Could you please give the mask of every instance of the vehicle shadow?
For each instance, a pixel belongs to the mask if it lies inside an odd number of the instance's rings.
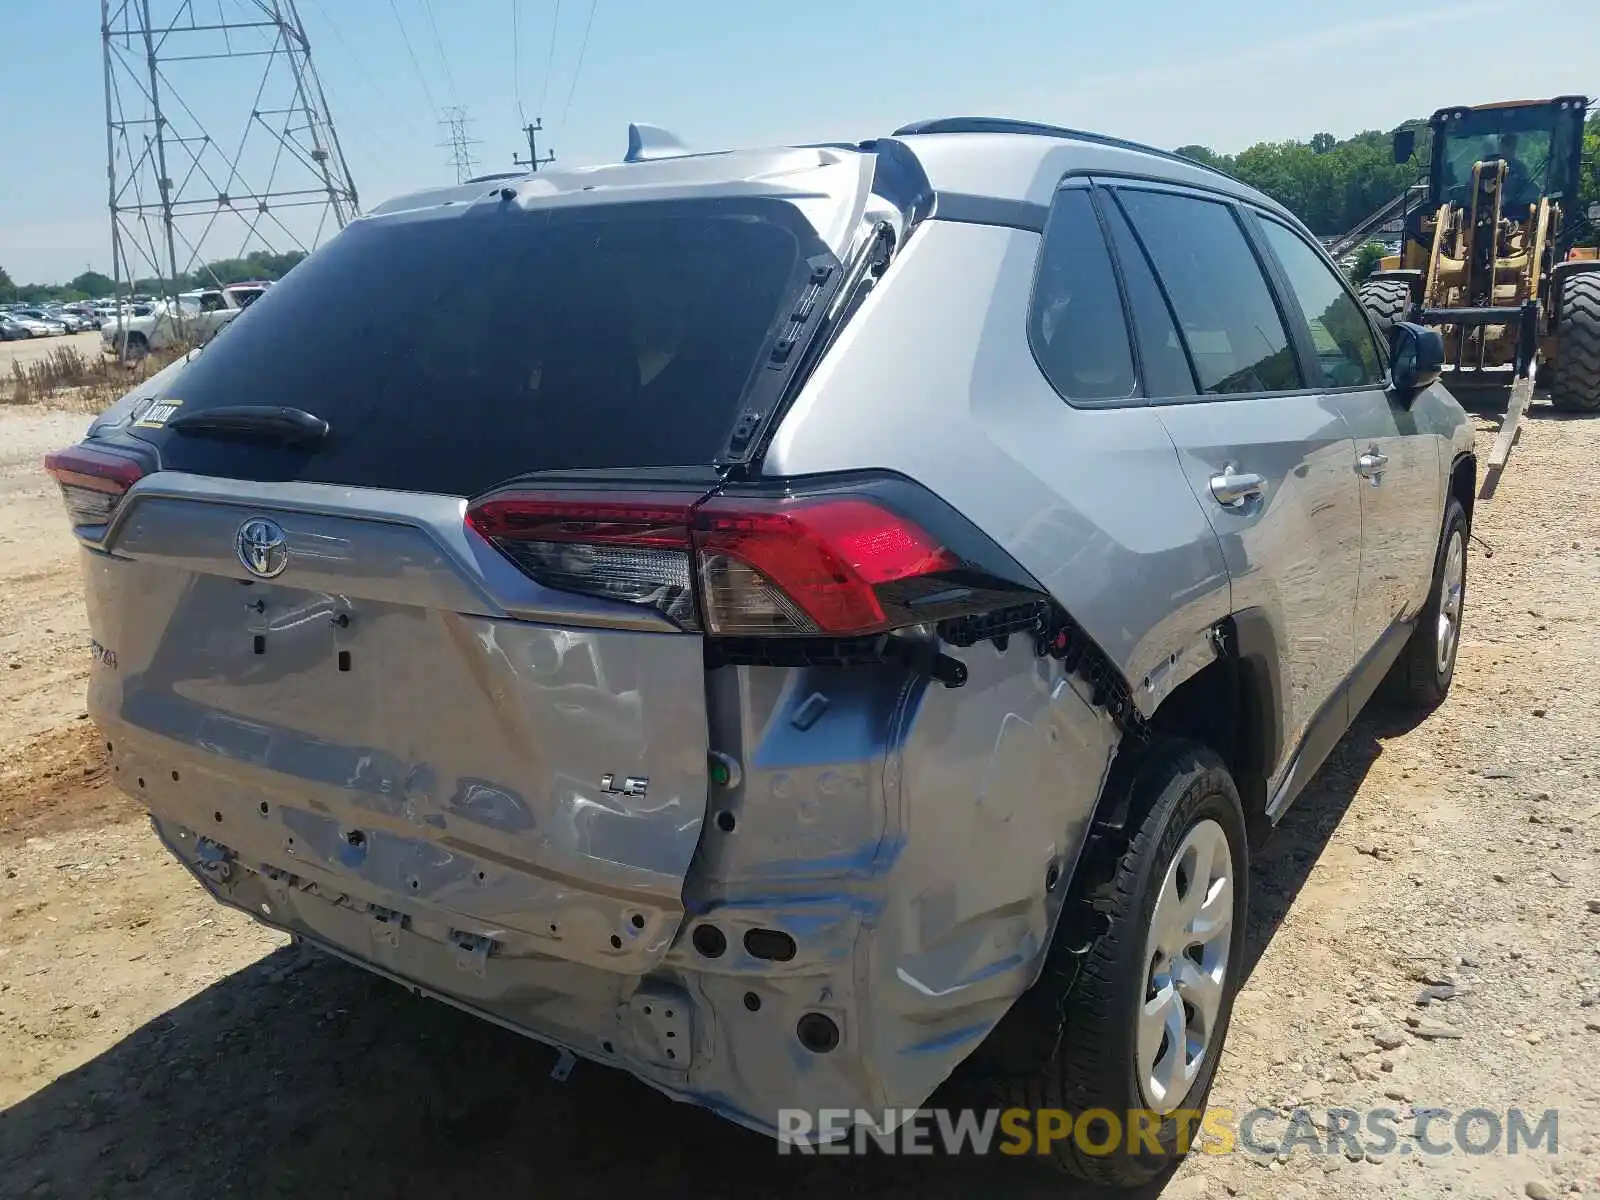
[[[1396,713],[1375,703],[1351,727],[1263,845],[1252,854],[1250,904],[1247,928],[1245,978],[1249,977],[1296,900],[1367,775],[1383,753],[1383,741],[1413,729],[1425,714]]]
[[[619,1072],[581,1062],[564,1085],[551,1080],[554,1052],[313,952],[290,946],[236,973],[130,1034],[115,1046],[0,1115],[0,1196],[108,1197],[177,1195],[431,1197],[560,1194],[573,1200],[649,1190],[653,1197],[813,1196],[822,1193],[953,1198],[985,1193],[1094,1200],[1102,1193],[1071,1186],[1033,1164],[989,1159],[779,1156],[776,1145],[703,1111],[667,1100]],[[1388,736],[1401,728],[1359,721],[1254,861],[1248,963],[1253,969]]]

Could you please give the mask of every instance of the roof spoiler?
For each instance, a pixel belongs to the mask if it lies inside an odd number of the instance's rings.
[[[628,149],[623,161],[627,163],[633,163],[680,156],[690,153],[686,144],[671,132],[658,126],[642,123],[630,123],[628,133]]]

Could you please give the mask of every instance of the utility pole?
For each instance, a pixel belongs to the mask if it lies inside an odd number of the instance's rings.
[[[524,159],[513,153],[513,165],[529,167],[533,172],[537,172],[541,166],[554,162],[556,156],[553,151],[549,151],[541,158],[537,150],[536,135],[543,130],[541,116],[523,128],[528,143],[529,155]]]
[[[447,132],[446,140],[438,144],[451,151],[450,165],[456,170],[456,183],[464,183],[476,174],[477,162],[472,153],[472,147],[480,143],[481,139],[469,137],[467,130],[469,120],[465,106],[458,105],[442,109],[440,124]]]
[[[190,0],[100,0],[113,278],[120,296],[138,280],[154,279],[158,293],[171,299],[215,260],[310,250],[359,212],[356,191],[334,129],[295,0],[216,0],[203,8]],[[219,70],[233,80],[239,94],[253,97],[252,105],[231,110],[213,95]]]

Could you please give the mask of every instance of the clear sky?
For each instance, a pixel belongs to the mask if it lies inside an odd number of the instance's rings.
[[[415,187],[453,180],[437,110],[451,103],[467,107],[483,170],[507,168],[521,141],[519,111],[541,115],[561,165],[619,158],[630,119],[664,125],[698,148],[867,137],[919,117],[975,113],[1025,117],[1114,133],[1168,147],[1197,142],[1230,152],[1257,141],[1384,128],[1447,104],[1581,92],[1600,95],[1600,2],[1547,0],[1534,10],[1515,0],[1344,0],[1332,5],[1300,0],[1143,0],[863,3],[846,0],[676,0],[400,0],[297,0],[359,193],[368,205]],[[88,267],[109,271],[105,115],[97,5],[91,0],[4,0],[0,87],[0,262],[19,283],[61,281]],[[243,61],[236,81],[205,74],[176,86],[220,143],[237,140],[260,69]],[[245,0],[192,0],[199,14]],[[1534,16],[1545,34],[1536,40],[1516,34]],[[177,9],[180,0],[151,0],[156,14]]]

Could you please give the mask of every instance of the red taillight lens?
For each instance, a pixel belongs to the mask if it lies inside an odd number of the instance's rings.
[[[699,628],[694,596],[689,527],[691,508],[698,496],[594,496],[512,492],[489,497],[469,507],[466,521],[528,575],[548,587],[651,607],[686,629]]]
[[[864,635],[884,630],[890,625],[877,587],[955,568],[959,560],[912,522],[862,498],[764,499],[723,496],[709,500],[695,511],[695,536],[708,632],[729,635],[784,634]]]
[[[911,521],[870,499],[855,495],[799,497],[724,495],[701,501],[698,496],[507,492],[485,498],[468,507],[467,523],[532,578],[548,587],[651,607],[685,629],[700,629],[721,636],[799,635],[852,637],[881,632],[905,622],[903,609],[886,612],[885,597],[892,593],[898,604],[913,581],[960,567],[960,559]]]
[[[45,456],[44,467],[58,483],[73,526],[103,525],[108,522],[126,493],[145,473],[143,466],[132,458],[80,444]]]

